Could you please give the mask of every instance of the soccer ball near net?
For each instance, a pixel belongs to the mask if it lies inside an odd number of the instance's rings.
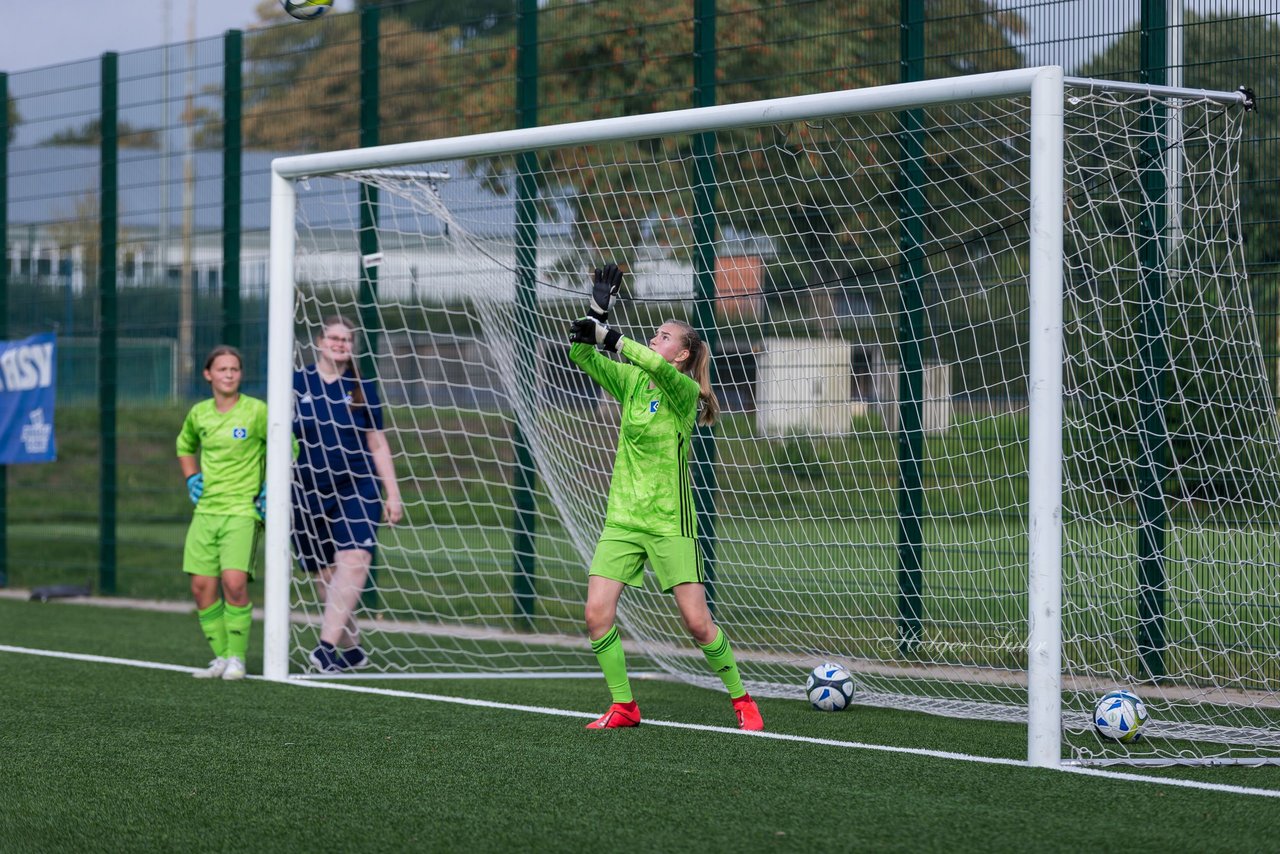
[[[282,5],[287,14],[299,20],[310,20],[321,16],[331,8],[333,0],[281,0]]]
[[[1103,695],[1096,703],[1093,717],[1094,725],[1099,734],[1107,739],[1128,744],[1141,738],[1141,732],[1149,717],[1145,704],[1136,694],[1125,690],[1116,690]]]
[[[822,711],[840,711],[847,707],[853,697],[854,685],[853,679],[848,671],[836,664],[824,663],[812,669],[806,682],[806,694],[813,708]]]

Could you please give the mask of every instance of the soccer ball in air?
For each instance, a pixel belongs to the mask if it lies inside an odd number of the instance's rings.
[[[824,663],[812,669],[807,679],[805,688],[808,699],[814,709],[822,711],[840,711],[847,707],[854,695],[854,682],[850,673],[835,663]]]
[[[1126,690],[1116,690],[1103,695],[1096,703],[1093,717],[1094,725],[1099,734],[1107,739],[1127,743],[1138,740],[1149,716],[1144,703],[1136,694]]]
[[[287,14],[297,19],[304,20],[310,20],[321,16],[331,8],[333,0],[281,0],[282,5]]]

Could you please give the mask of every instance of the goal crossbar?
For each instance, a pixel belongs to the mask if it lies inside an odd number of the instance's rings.
[[[989,99],[1029,93],[1035,80],[1046,77],[1060,79],[1065,87],[1204,99],[1225,103],[1246,103],[1246,93],[1168,87],[1064,76],[1057,66],[1046,66],[833,92],[585,121],[575,123],[376,146],[368,148],[275,158],[272,162],[273,174],[292,179],[469,157],[495,156],[570,144],[587,144],[700,132],[709,128],[722,129],[809,120],[884,110],[909,109],[952,101]]]

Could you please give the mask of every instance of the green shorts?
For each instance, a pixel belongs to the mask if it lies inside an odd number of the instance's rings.
[[[224,569],[241,570],[253,577],[256,553],[261,525],[255,518],[208,514],[195,514],[188,529],[183,553],[183,570],[186,574],[218,577]]]
[[[655,535],[613,526],[606,526],[597,545],[588,574],[614,579],[632,587],[642,587],[644,564],[647,560],[665,593],[681,583],[705,582],[701,552],[696,538]]]

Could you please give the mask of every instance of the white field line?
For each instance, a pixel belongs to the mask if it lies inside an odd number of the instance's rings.
[[[582,650],[587,642],[585,635],[543,634],[532,636],[492,627],[423,623],[407,620],[376,620],[358,619],[359,630],[367,634],[378,632],[524,643],[532,641],[547,647]],[[866,673],[893,678],[907,676],[1026,688],[1025,673],[954,666],[926,666],[914,663],[901,665],[847,660],[842,662],[853,674]],[[98,596],[76,596],[51,600],[61,604],[185,614],[195,614],[192,602],[164,601]],[[1275,707],[1280,704],[1280,699],[1257,692],[1210,692],[1200,688],[1181,688],[1177,686],[1151,686],[1164,699],[1194,699],[1210,703],[1247,703],[1254,706]],[[650,643],[644,647],[628,636],[621,641],[627,654],[649,657],[692,658],[700,663],[701,657],[695,647]],[[757,650],[736,650],[738,661],[762,661],[793,665],[806,672],[813,662],[809,658]],[[1065,675],[1064,688],[1102,693],[1114,687],[1112,682]],[[355,675],[362,681],[372,678],[468,678],[467,674],[436,674],[393,673],[375,677],[365,674]],[[319,614],[295,611],[290,614],[290,622],[297,625],[321,625]],[[29,590],[0,588],[0,599],[28,600]],[[632,673],[633,678],[679,679],[673,673],[655,672],[647,674]],[[885,698],[881,704],[909,710],[920,710],[914,706]],[[472,674],[470,678],[515,678],[509,674]],[[265,617],[260,606],[253,609],[253,618],[259,622]],[[578,674],[557,674],[553,672],[546,678],[572,678]],[[1012,720],[1006,714],[989,720]],[[1153,722],[1149,726],[1154,729],[1164,725]]]
[[[667,721],[645,718],[644,727],[663,727],[738,736],[804,743],[828,747],[863,750],[983,764],[1030,768],[1025,761],[925,749],[899,747],[771,732],[744,732],[735,728]],[[518,712],[589,720],[598,716],[598,712],[585,712],[414,692],[385,688],[309,680],[290,679],[287,684],[305,687]],[[1071,766],[1060,766],[1058,770],[1068,773],[1125,781],[1269,798],[1280,798],[1280,790],[1267,789],[1148,776],[1137,774]],[[199,668],[163,663],[68,652],[26,648],[0,644],[0,652],[193,674]],[[247,679],[263,681],[262,676],[251,676]]]

